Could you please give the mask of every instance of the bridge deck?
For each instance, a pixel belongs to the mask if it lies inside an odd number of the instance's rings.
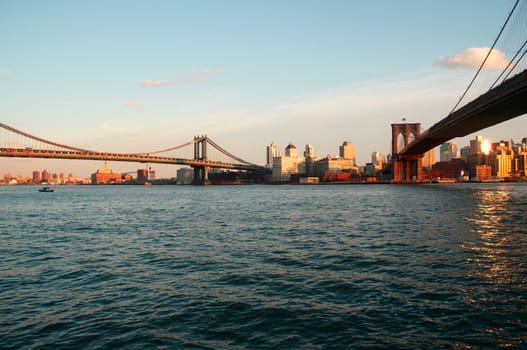
[[[193,160],[189,159],[142,155],[138,154],[106,153],[60,150],[40,150],[28,148],[0,148],[0,157],[38,158],[66,159],[89,160],[104,160],[160,164],[169,164],[193,166],[239,170],[257,171],[265,169],[264,167],[252,165],[227,163],[207,160]]]
[[[423,154],[429,150],[447,141],[456,137],[462,137],[488,127],[527,113],[527,69],[513,77],[454,112],[434,125],[429,129],[419,135],[416,139],[400,152],[401,155],[416,155]]]

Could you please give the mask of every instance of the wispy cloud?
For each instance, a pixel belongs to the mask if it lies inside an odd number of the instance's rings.
[[[193,66],[191,73],[185,74],[180,77],[175,77],[165,80],[145,80],[141,82],[141,86],[146,87],[164,87],[174,85],[179,85],[192,84],[199,83],[205,80],[214,75],[222,74],[223,70],[219,69],[199,68]]]
[[[169,86],[173,84],[173,80],[167,80],[163,81],[157,80],[146,80],[141,83],[141,85],[144,87],[152,87]]]
[[[436,63],[441,66],[446,67],[476,68],[479,68],[481,64],[484,60],[490,49],[490,48],[482,47],[484,48],[468,48],[462,52],[447,57],[441,56],[436,59]],[[495,49],[490,55],[484,67],[485,69],[498,70],[504,69],[508,63],[504,53]]]
[[[126,106],[130,108],[134,108],[132,109],[138,108],[140,107],[140,103],[138,101],[134,100],[131,100],[127,102]]]

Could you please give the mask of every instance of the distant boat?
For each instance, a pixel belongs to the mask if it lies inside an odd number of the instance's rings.
[[[144,183],[144,186],[151,186],[152,184],[152,183],[148,181]]]
[[[54,189],[48,186],[47,186],[45,187],[44,187],[38,190],[40,192],[54,192]]]

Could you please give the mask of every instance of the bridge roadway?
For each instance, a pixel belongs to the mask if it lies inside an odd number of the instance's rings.
[[[527,113],[527,70],[524,71],[509,79],[449,115],[418,136],[399,153],[401,155],[421,155],[433,148],[443,143],[456,137],[462,137],[488,127]]]
[[[87,152],[70,150],[40,150],[28,148],[0,148],[0,157],[38,158],[42,158],[80,160],[102,160],[115,161],[164,164],[180,165],[184,165],[196,167],[202,167],[253,171],[264,170],[265,168],[261,166],[255,165],[237,164],[206,160],[196,160],[179,158],[152,156],[141,154],[111,153]]]

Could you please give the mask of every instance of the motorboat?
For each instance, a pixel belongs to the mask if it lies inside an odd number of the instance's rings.
[[[54,192],[54,189],[48,186],[41,188],[37,191],[42,192]]]

